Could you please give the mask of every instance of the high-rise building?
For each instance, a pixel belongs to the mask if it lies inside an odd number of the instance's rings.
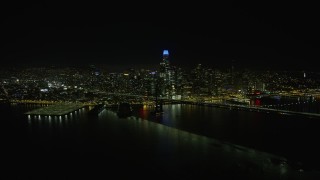
[[[164,97],[169,98],[173,98],[174,95],[175,97],[175,73],[174,68],[170,66],[169,57],[169,52],[168,50],[164,50],[163,52],[162,61],[160,62],[160,66],[159,75],[161,79],[162,84],[161,87],[161,92],[160,94]]]
[[[169,51],[168,50],[164,50],[163,53],[163,62],[167,64],[169,64]]]
[[[160,63],[160,77],[164,78],[165,82],[168,79],[167,74],[168,76],[169,66],[169,52],[168,50],[164,50],[163,52],[162,61]]]

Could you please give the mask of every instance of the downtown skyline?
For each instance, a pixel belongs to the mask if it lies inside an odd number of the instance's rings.
[[[47,178],[72,179],[85,176],[91,179],[118,177],[135,178],[170,177],[178,179],[201,179],[205,177],[231,179],[320,179],[319,153],[320,149],[317,143],[320,132],[320,73],[317,63],[319,58],[320,40],[318,21],[318,6],[304,2],[239,2],[230,1],[204,3],[188,1],[178,3],[161,1],[143,2],[105,2],[101,3],[85,2],[70,3],[46,2],[37,3],[27,2],[7,2],[2,5],[0,25],[2,30],[0,54],[0,109],[2,124],[5,172],[12,178],[20,179]]]

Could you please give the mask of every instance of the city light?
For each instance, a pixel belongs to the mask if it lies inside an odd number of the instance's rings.
[[[167,50],[163,50],[163,55],[169,55],[169,51]]]

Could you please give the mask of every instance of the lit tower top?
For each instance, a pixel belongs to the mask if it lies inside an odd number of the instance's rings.
[[[169,54],[168,50],[164,50],[163,52],[163,56],[169,56]]]
[[[169,63],[169,51],[167,50],[163,50],[163,60],[165,63]]]

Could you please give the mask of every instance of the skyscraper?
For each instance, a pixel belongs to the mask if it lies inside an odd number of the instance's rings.
[[[163,50],[163,54],[162,61],[160,63],[160,77],[164,78],[165,82],[168,79],[167,74],[168,76],[169,66],[169,51],[167,50]]]
[[[164,50],[163,53],[163,62],[167,64],[169,64],[169,51],[168,50]]]
[[[175,75],[174,68],[170,66],[169,59],[169,51],[167,50],[163,50],[163,53],[162,60],[160,63],[160,72],[159,70],[161,80],[163,84],[161,85],[162,89],[161,92],[162,96],[166,97],[167,98],[173,98],[174,95],[175,97]]]

